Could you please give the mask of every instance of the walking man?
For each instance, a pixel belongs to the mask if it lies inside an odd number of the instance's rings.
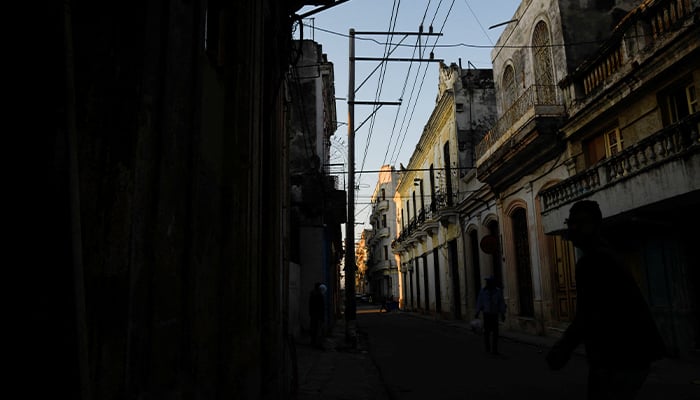
[[[485,350],[495,355],[499,355],[498,348],[499,326],[499,316],[504,322],[506,307],[501,289],[497,287],[495,279],[491,276],[486,278],[486,285],[480,292],[477,301],[477,311],[474,317],[476,320],[482,311],[484,315],[484,321],[483,325],[484,329],[483,334]]]
[[[576,203],[570,208],[567,236],[582,253],[576,264],[577,302],[575,318],[561,338],[545,357],[551,369],[562,369],[579,343],[584,343],[589,368],[588,385],[588,399],[634,399],[649,373],[650,363],[662,357],[664,353],[664,345],[647,304],[633,278],[601,238],[602,213],[596,201],[585,200]]]

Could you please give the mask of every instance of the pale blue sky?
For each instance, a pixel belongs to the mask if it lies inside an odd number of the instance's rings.
[[[511,20],[521,0],[351,0],[342,4],[316,14],[305,20],[304,38],[314,40],[322,45],[323,51],[334,65],[336,97],[346,99],[349,91],[348,75],[349,41],[347,36],[350,28],[366,32],[408,31],[417,32],[422,20],[426,33],[432,23],[434,32],[443,32],[441,37],[422,37],[423,58],[428,58],[432,49],[435,59],[444,59],[446,64],[461,62],[464,69],[469,63],[477,68],[492,68],[490,52],[504,27],[488,28],[493,25]],[[356,61],[356,101],[402,101],[401,106],[383,106],[365,124],[358,128],[361,123],[372,114],[373,106],[355,105],[355,150],[356,182],[360,188],[356,192],[355,221],[365,225],[357,225],[355,231],[356,242],[364,228],[369,228],[370,198],[376,184],[377,174],[363,171],[377,171],[385,163],[399,168],[400,163],[407,165],[415,146],[435,104],[438,81],[438,63],[388,62],[382,81],[382,67],[371,73],[380,63],[376,61]],[[384,43],[403,44],[399,47],[389,46],[394,51],[389,57],[406,58],[418,58],[416,36],[358,35],[355,44],[356,57],[383,57],[386,47]],[[333,138],[333,150],[332,163],[345,163],[348,125],[340,124]],[[338,122],[347,123],[347,100],[336,100]],[[315,7],[305,7],[297,13],[302,14]],[[343,167],[334,167],[331,171],[340,171]],[[398,5],[397,17],[391,18]],[[298,29],[294,38],[300,38]],[[345,178],[340,174],[341,185]]]

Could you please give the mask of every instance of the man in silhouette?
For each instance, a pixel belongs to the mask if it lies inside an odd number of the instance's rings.
[[[567,237],[582,253],[576,264],[577,303],[575,318],[563,335],[546,356],[546,360],[552,370],[562,369],[579,343],[584,343],[589,368],[588,385],[588,399],[633,399],[641,388],[648,374],[651,362],[662,357],[664,353],[664,345],[645,300],[634,279],[601,238],[602,213],[596,201],[585,200],[575,203],[571,208],[567,222]]]
[[[487,284],[481,290],[478,296],[477,303],[477,311],[474,317],[476,320],[479,316],[480,312],[484,312],[483,334],[485,350],[495,355],[499,355],[498,348],[499,326],[499,317],[504,321],[506,308],[502,292],[497,285],[494,277],[489,276],[485,279]]]

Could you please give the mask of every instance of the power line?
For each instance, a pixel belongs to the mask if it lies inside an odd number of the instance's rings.
[[[546,47],[557,48],[561,47],[565,48],[570,47],[597,44],[603,44],[611,39],[607,39],[562,43],[552,43],[540,45],[483,45],[464,43],[464,42],[448,44],[436,44],[432,46],[437,49],[444,48],[464,47],[471,48],[494,49],[530,49]],[[327,33],[344,37],[349,38],[349,35],[342,33],[329,30],[305,24],[305,26]],[[370,38],[365,38],[357,37],[358,40],[364,40],[376,43],[378,45],[384,46],[387,43]],[[406,44],[389,43],[401,47],[416,47],[416,45]],[[641,34],[639,35],[630,35],[625,37],[630,39],[635,38],[642,38],[646,35]],[[668,31],[680,30],[682,27],[668,29]]]
[[[418,98],[422,89],[425,77],[427,73],[428,65],[426,65],[420,87],[411,111],[411,116],[401,139],[401,143],[400,146],[398,137],[390,158],[390,164],[395,164],[406,137],[413,117],[414,112],[418,102]],[[405,124],[406,117],[412,100],[417,80],[414,80],[409,100],[402,122],[399,132],[402,131]],[[429,30],[432,31],[432,24],[436,17],[442,2],[441,0],[436,8]],[[422,58],[425,53],[425,48],[421,49],[419,44],[420,57]],[[421,66],[419,65],[416,77],[417,78],[420,73]],[[398,145],[398,151],[396,150]],[[418,39],[420,42],[420,37]],[[436,42],[437,44],[437,37]]]
[[[411,171],[415,172],[420,171],[445,171],[448,169],[445,167],[436,167],[432,168],[404,168],[397,172],[406,172]],[[378,169],[380,170],[369,170],[355,171],[355,173],[375,173],[388,172],[385,170]],[[453,167],[448,168],[452,171],[457,170],[467,170],[476,169],[476,167]],[[346,171],[342,171],[334,173],[338,174],[342,174],[349,173]]]
[[[368,135],[360,168],[363,169],[365,164],[373,132],[374,125],[376,120],[376,112],[380,106],[376,105],[373,108]],[[387,37],[390,41],[398,19],[398,11],[400,4],[400,0],[398,3],[394,0],[394,4],[392,7],[392,13],[389,24],[389,32],[387,32]],[[375,91],[375,102],[378,102],[381,95],[383,85],[388,64],[388,61],[383,61],[379,64],[382,66],[379,79],[378,85]],[[390,46],[385,46],[383,59],[387,59],[390,54]],[[357,175],[358,184],[361,179],[361,174]]]
[[[422,19],[420,25],[422,26],[425,20],[425,18],[427,15],[428,10],[431,2],[431,0],[429,0],[426,6],[426,8]]]
[[[409,120],[409,124],[407,127],[397,151],[395,153],[395,158],[393,153],[392,155],[392,165],[397,160],[408,132],[408,128],[413,117],[414,112],[424,83],[426,75],[427,75],[428,65],[426,65],[419,89],[418,94],[416,97],[416,101],[411,112],[411,117]],[[453,0],[448,10],[442,25],[439,31],[440,35],[436,37],[435,41],[431,50],[431,59],[436,45],[442,33],[453,8],[455,0]],[[437,16],[437,9],[435,14]],[[432,30],[432,24],[431,27]]]
[[[484,28],[481,23],[479,19],[470,6],[468,2],[468,0],[464,0],[465,3],[468,8],[474,17],[481,29],[484,34],[491,44],[493,45],[493,42]]]

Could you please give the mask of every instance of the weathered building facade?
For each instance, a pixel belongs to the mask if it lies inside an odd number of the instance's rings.
[[[378,180],[371,198],[372,210],[370,217],[371,232],[366,243],[367,249],[367,270],[365,275],[369,285],[369,292],[375,301],[381,301],[391,298],[400,301],[400,288],[398,264],[398,257],[391,251],[391,243],[396,237],[396,207],[392,199],[395,192],[399,174],[394,168],[388,165],[384,165],[380,169]]]
[[[479,145],[477,153],[477,179],[486,183],[495,194],[504,291],[508,308],[507,328],[542,335],[558,335],[572,319],[576,301],[575,250],[561,235],[569,208],[575,200],[594,199],[601,204],[610,241],[623,255],[650,303],[672,354],[687,354],[698,347],[697,288],[696,254],[691,250],[689,239],[673,227],[697,221],[698,193],[697,115],[698,55],[698,1],[652,0],[603,2],[524,1],[501,36],[492,54],[498,102],[498,120]]]
[[[364,294],[369,294],[368,275],[369,248],[368,243],[374,232],[370,229],[363,229],[360,239],[356,246],[355,253],[355,257],[357,268],[355,276],[356,282],[356,293],[361,295]]]
[[[24,348],[28,381],[22,388],[25,398],[44,398],[58,394],[73,399],[135,399],[196,398],[287,399],[294,386],[292,349],[288,334],[289,197],[290,193],[285,81],[292,60],[292,15],[304,5],[327,2],[257,1],[148,1],[127,3],[45,2],[36,16],[41,36],[32,41],[44,72],[35,77],[39,90],[30,90],[37,117],[26,128],[45,134],[34,136],[40,168],[28,196],[32,209],[23,224],[35,234],[40,225],[42,252],[34,241],[23,255],[20,269],[30,271],[24,295],[31,317],[23,329],[29,345]]]
[[[291,249],[289,272],[289,321],[291,333],[298,337],[307,333],[309,328],[308,297],[316,282],[325,284],[328,290],[325,294],[327,330],[334,324],[340,300],[340,262],[342,255],[341,223],[345,222],[345,192],[337,189],[337,180],[329,172],[331,137],[336,131],[336,114],[333,65],[322,51],[322,46],[310,40],[293,41],[294,59],[288,75],[289,115],[288,137],[289,143],[289,168],[291,191],[290,215],[291,223],[290,229]]]
[[[637,280],[651,307],[670,354],[685,357],[700,350],[699,257],[695,248],[696,242],[685,228],[699,223],[700,191],[700,106],[698,102],[700,83],[700,1],[643,1],[615,25],[611,39],[561,81],[569,118],[560,130],[566,143],[567,177],[541,192],[542,231],[552,235],[563,228],[563,219],[572,203],[581,199],[593,199],[599,203],[605,217],[606,238],[623,256],[628,267]]]
[[[466,278],[468,271],[460,267],[464,259],[464,253],[459,206],[465,196],[469,170],[473,169],[475,146],[493,120],[495,114],[493,80],[490,70],[465,69],[455,64],[448,66],[441,63],[436,105],[406,168],[401,174],[394,197],[397,213],[397,229],[399,234],[392,244],[393,251],[399,255],[402,281],[402,303],[405,308],[446,317],[461,318],[467,311]]]

